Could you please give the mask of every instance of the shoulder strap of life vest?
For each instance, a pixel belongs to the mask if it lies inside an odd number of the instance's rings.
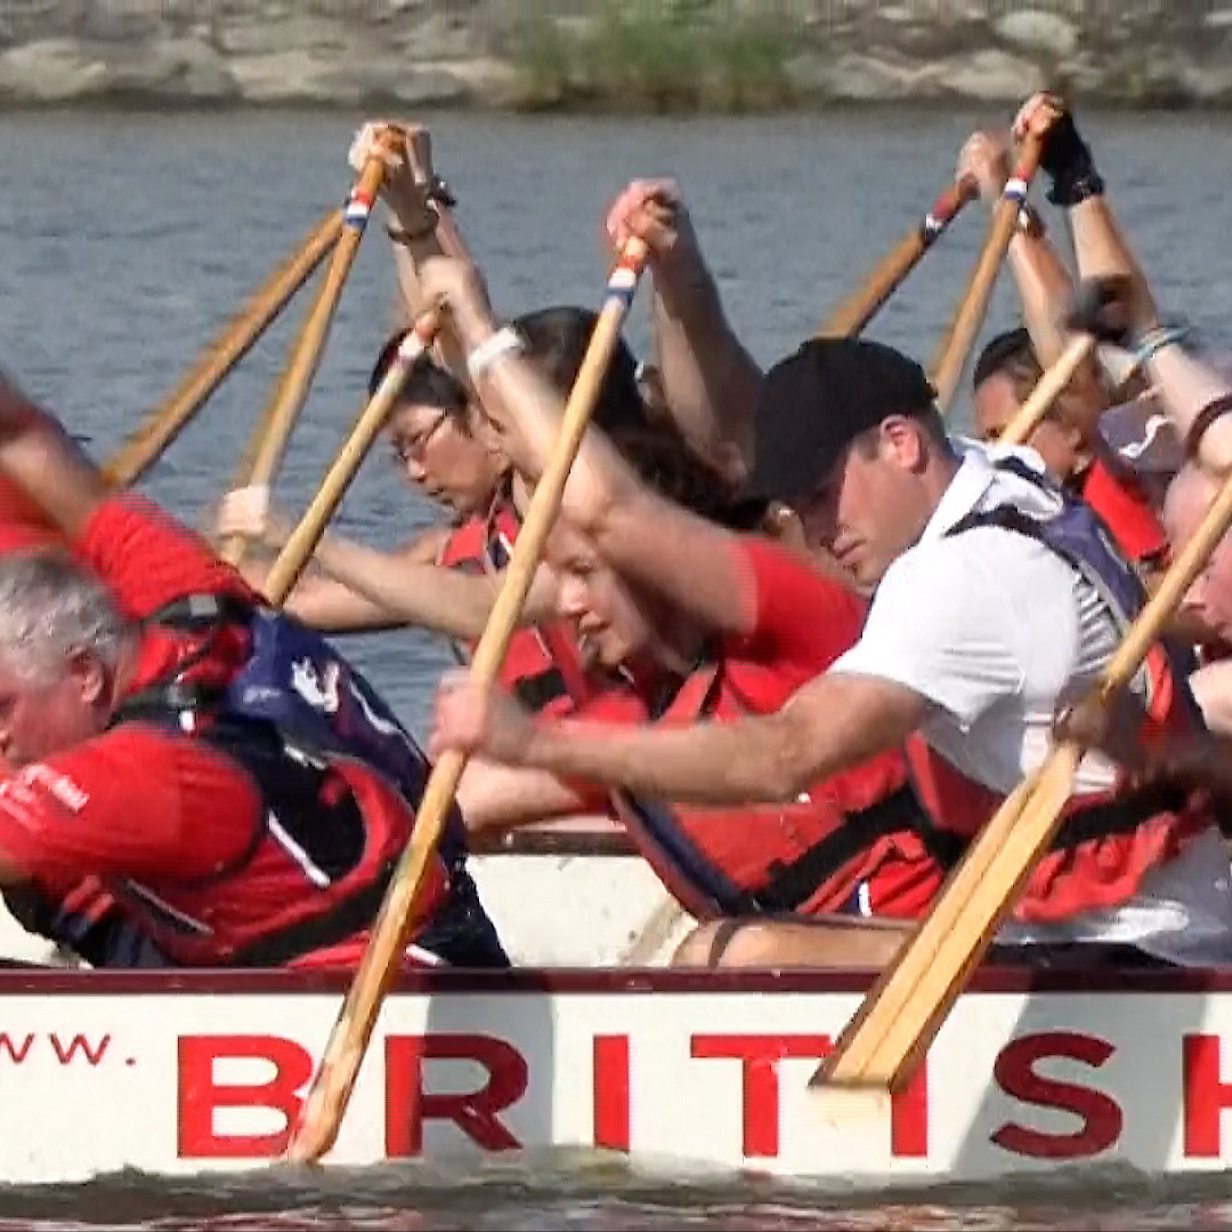
[[[958,521],[947,533],[952,536],[981,526],[994,526],[1028,537],[1055,553],[1091,585],[1102,601],[1119,631],[1124,632],[1144,606],[1147,595],[1140,576],[1116,545],[1105,526],[1096,513],[1014,457],[998,459],[993,465],[1059,497],[1059,510],[1051,516],[1035,517],[1012,505],[999,505],[987,510],[973,512]],[[1149,704],[1154,698],[1159,685],[1158,672],[1161,667],[1170,673],[1177,697],[1193,717],[1198,713],[1186,680],[1196,666],[1191,651],[1168,639],[1160,644],[1154,672],[1149,661],[1140,674]]]
[[[191,725],[192,715],[229,716],[246,724],[267,723],[284,739],[303,749],[353,757],[390,779],[413,809],[418,807],[431,767],[415,740],[364,677],[319,634],[283,612],[223,595],[193,594],[166,605],[144,623],[197,633],[239,622],[251,632],[250,658],[227,687],[206,689],[184,677],[189,665],[183,663],[174,678],[159,682],[126,700],[125,711],[132,716],[141,708],[174,716]],[[465,827],[457,807],[452,807],[442,840],[441,856],[452,869],[464,864],[468,846]],[[194,660],[209,654],[211,642],[207,641]]]
[[[622,793],[616,794],[622,815],[638,829],[643,842],[652,844],[657,858],[652,860],[676,897],[698,917],[792,913],[814,896],[822,883],[879,839],[919,828],[924,813],[912,787],[909,783],[863,809],[846,814],[840,824],[790,861],[774,861],[768,866],[764,882],[755,888],[740,887],[698,847],[668,805]],[[715,713],[723,686],[721,669],[714,664],[698,669],[671,694],[665,694],[655,708],[656,719],[683,699],[699,720]],[[960,839],[938,832],[931,835],[949,864],[961,854]]]

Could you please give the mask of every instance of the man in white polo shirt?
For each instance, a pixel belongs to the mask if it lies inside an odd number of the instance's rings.
[[[827,547],[861,588],[875,592],[861,642],[774,715],[672,730],[526,721],[506,700],[458,682],[445,685],[438,706],[436,743],[676,800],[719,802],[787,799],[810,784],[882,749],[910,742],[920,791],[945,838],[969,839],[1022,777],[1043,760],[1057,707],[1094,682],[1143,598],[1136,579],[1089,511],[1062,496],[1033,453],[994,451],[947,436],[922,369],[893,349],[864,339],[809,340],[767,374],[759,407],[754,486],[797,507],[810,541]],[[1032,878],[1000,940],[1007,943],[1107,942],[1162,960],[1204,962],[1232,954],[1232,890],[1218,833],[1203,801],[1179,789],[1117,790],[1113,766],[1091,755],[1078,770],[1076,808]],[[1180,668],[1159,648],[1139,682],[1159,723],[1182,726],[1199,721]],[[758,945],[773,962],[775,929],[801,930],[806,924],[759,924]]]

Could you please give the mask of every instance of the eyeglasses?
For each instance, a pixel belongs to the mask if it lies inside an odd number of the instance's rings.
[[[395,459],[400,465],[404,465],[411,460],[422,461],[428,445],[434,435],[449,417],[447,412],[442,412],[426,429],[408,438],[398,437],[394,438],[392,444]]]

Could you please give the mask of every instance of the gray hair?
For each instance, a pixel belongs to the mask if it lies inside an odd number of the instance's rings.
[[[137,627],[120,612],[105,585],[66,555],[57,551],[33,551],[0,558],[0,655],[10,669],[30,684],[51,684],[62,676],[72,655],[85,651],[97,657],[107,669],[114,670],[125,647],[137,636]]]

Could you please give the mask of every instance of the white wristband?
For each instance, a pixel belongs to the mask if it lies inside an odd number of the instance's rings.
[[[523,352],[526,346],[520,335],[511,326],[505,326],[474,348],[469,354],[466,361],[468,371],[473,379],[477,379],[498,359],[507,354]]]

